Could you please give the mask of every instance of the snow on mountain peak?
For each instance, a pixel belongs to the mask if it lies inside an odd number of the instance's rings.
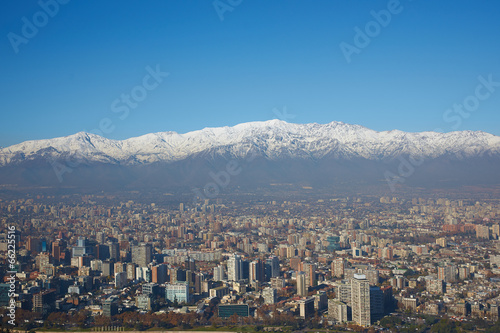
[[[152,133],[124,140],[111,140],[92,133],[81,132],[68,136],[45,140],[33,140],[0,149],[0,166],[40,158],[49,158],[54,159],[66,156],[77,155],[85,160],[106,163],[149,163],[161,161],[170,162],[182,160],[190,156],[206,152],[216,152],[243,159],[250,151],[258,151],[267,159],[292,158],[321,158],[327,156],[335,158],[360,158],[373,159],[394,158],[402,154],[412,155],[417,157],[434,158],[445,155],[451,155],[461,158],[485,154],[500,154],[500,137],[483,132],[468,131],[445,133],[430,132],[410,133],[397,130],[378,132],[359,125],[353,125],[334,121],[327,124],[296,124],[277,119],[244,123],[231,127],[222,127],[208,128],[183,134],[172,132]]]

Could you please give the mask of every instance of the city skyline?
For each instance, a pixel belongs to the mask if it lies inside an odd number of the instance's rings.
[[[153,203],[137,193],[123,193],[119,196],[90,195],[21,197],[0,200],[0,214],[6,223],[0,231],[0,254],[7,251],[8,239],[16,239],[17,254],[9,272],[0,271],[6,283],[0,283],[0,314],[8,314],[10,304],[15,304],[15,311],[4,324],[27,330],[49,325],[53,328],[67,329],[75,325],[99,331],[105,326],[142,328],[171,327],[188,328],[236,325],[251,328],[257,325],[282,327],[289,332],[299,332],[306,328],[337,329],[346,325],[352,328],[400,330],[405,329],[435,330],[444,324],[471,332],[482,326],[492,332],[499,328],[500,220],[500,200],[469,194],[456,197],[407,195],[401,197],[353,196],[325,196],[322,200],[308,199],[273,200],[268,196],[236,201],[237,195],[196,204],[171,197],[169,202]]]
[[[105,1],[36,0],[6,2],[0,12],[0,110],[0,331],[107,332],[225,331],[301,333],[318,331],[394,332],[500,332],[500,42],[500,1],[457,0],[452,3],[417,0],[315,0]]]

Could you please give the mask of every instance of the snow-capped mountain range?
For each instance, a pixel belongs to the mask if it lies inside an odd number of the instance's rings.
[[[335,122],[324,124],[296,124],[278,120],[245,123],[230,127],[208,128],[183,134],[172,132],[153,133],[124,140],[112,140],[93,134],[82,132],[73,135],[51,139],[28,141],[8,147],[0,149],[0,166],[14,165],[39,159],[52,161],[73,156],[81,162],[129,165],[149,164],[156,162],[177,162],[193,156],[236,158],[244,158],[250,154],[255,154],[269,160],[292,159],[320,159],[324,158],[345,159],[388,160],[403,155],[419,158],[432,159],[447,156],[460,160],[480,156],[500,156],[500,137],[480,131],[460,131],[448,133],[429,132],[411,133],[396,130],[379,132],[361,126]]]

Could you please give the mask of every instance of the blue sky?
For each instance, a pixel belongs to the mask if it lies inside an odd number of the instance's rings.
[[[382,1],[309,1],[217,0],[218,12],[213,1],[61,1],[56,11],[53,0],[42,0],[52,15],[46,14],[38,1],[4,1],[0,13],[0,81],[1,97],[0,146],[6,146],[27,140],[65,136],[81,131],[101,131],[107,138],[122,139],[152,132],[173,131],[182,133],[207,127],[230,126],[244,122],[279,118],[298,123],[341,121],[358,124],[377,130],[422,131],[440,129],[446,132],[456,130],[480,130],[500,135],[500,86],[478,87],[485,80],[500,82],[500,1],[466,1],[440,2],[420,0]],[[383,26],[375,21],[372,11],[391,14]],[[356,27],[368,36],[369,42],[355,44]],[[357,49],[348,62],[341,48],[348,44]],[[470,112],[452,110],[453,104],[469,103]],[[168,74],[155,81],[149,74],[157,69]],[[133,92],[136,99],[126,104],[122,97]],[[29,30],[31,24],[39,31]],[[475,97],[478,88],[481,99]]]

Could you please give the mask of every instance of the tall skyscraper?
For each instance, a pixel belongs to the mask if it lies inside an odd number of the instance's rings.
[[[259,258],[259,260],[255,260],[250,263],[249,270],[249,278],[250,282],[255,281],[263,282],[264,280],[264,268],[262,264],[262,262]]]
[[[132,263],[128,263],[126,267],[127,275],[127,279],[134,280],[136,279],[136,264]]]
[[[161,284],[166,282],[168,274],[167,275],[168,269],[168,268],[166,264],[161,264],[152,267],[152,282],[155,283]]]
[[[77,241],[77,246],[72,247],[72,257],[79,257],[84,256],[90,254],[92,254],[92,249],[88,244],[87,239],[84,237],[79,237]]]
[[[195,293],[202,293],[202,285],[205,280],[205,275],[202,273],[195,273],[194,285]]]
[[[309,286],[313,286],[315,285],[316,277],[316,264],[310,263],[302,263],[302,271],[305,272],[306,276],[306,285]]]
[[[298,300],[299,308],[300,317],[305,319],[306,318],[312,317],[314,314],[314,298],[312,297],[309,297],[305,298]]]
[[[228,271],[228,280],[231,281],[238,281],[242,279],[242,263],[241,256],[234,254],[233,256],[228,259],[228,265],[227,263]]]
[[[214,267],[213,275],[214,273],[213,281],[223,281],[225,278],[225,273],[224,266],[220,265]]]
[[[106,239],[107,238],[105,233],[101,232],[98,232],[96,235],[96,239],[99,244],[104,244],[104,243]]]
[[[269,267],[270,276],[268,276],[268,279],[276,277],[279,277],[280,270],[279,261],[278,257],[274,256],[272,256],[266,260],[266,266]]]
[[[345,262],[343,258],[336,258],[338,259],[334,259],[332,263],[332,269],[331,267],[333,277],[341,278],[344,274]]]
[[[359,325],[364,326],[369,326],[371,323],[370,300],[370,288],[369,283],[365,275],[355,274],[351,281],[351,292],[352,320]]]
[[[297,286],[297,295],[305,297],[306,296],[307,296],[308,289],[306,285],[306,274],[303,272],[297,272],[296,278]]]
[[[111,259],[118,260],[116,261],[120,260],[120,253],[119,244],[116,242],[109,242],[107,243],[109,250],[109,258]]]
[[[125,272],[115,272],[114,276],[115,278],[115,287],[118,289],[120,289],[127,285],[127,273]]]
[[[142,244],[135,246],[132,247],[132,262],[136,264],[140,267],[147,267],[147,266],[152,260],[152,245],[150,244],[142,243]]]
[[[52,255],[55,261],[58,263],[62,256],[66,247],[66,242],[63,240],[59,239],[52,243]]]
[[[438,279],[442,280],[446,282],[456,282],[456,274],[457,269],[456,265],[449,263],[447,263],[442,266],[438,266]]]
[[[328,302],[328,316],[330,319],[340,323],[348,322],[348,308],[347,304],[342,302],[337,299],[329,299]]]
[[[379,287],[375,286],[370,286],[370,307],[371,321],[374,322],[381,319],[384,315],[385,310],[384,307],[384,296],[383,292]]]
[[[116,298],[112,296],[105,300],[105,301],[103,304],[103,316],[108,317],[110,317],[116,315],[118,312],[118,305],[117,298]]]
[[[192,258],[189,257],[185,259],[184,266],[187,271],[188,270],[195,271],[196,269],[196,261]]]

